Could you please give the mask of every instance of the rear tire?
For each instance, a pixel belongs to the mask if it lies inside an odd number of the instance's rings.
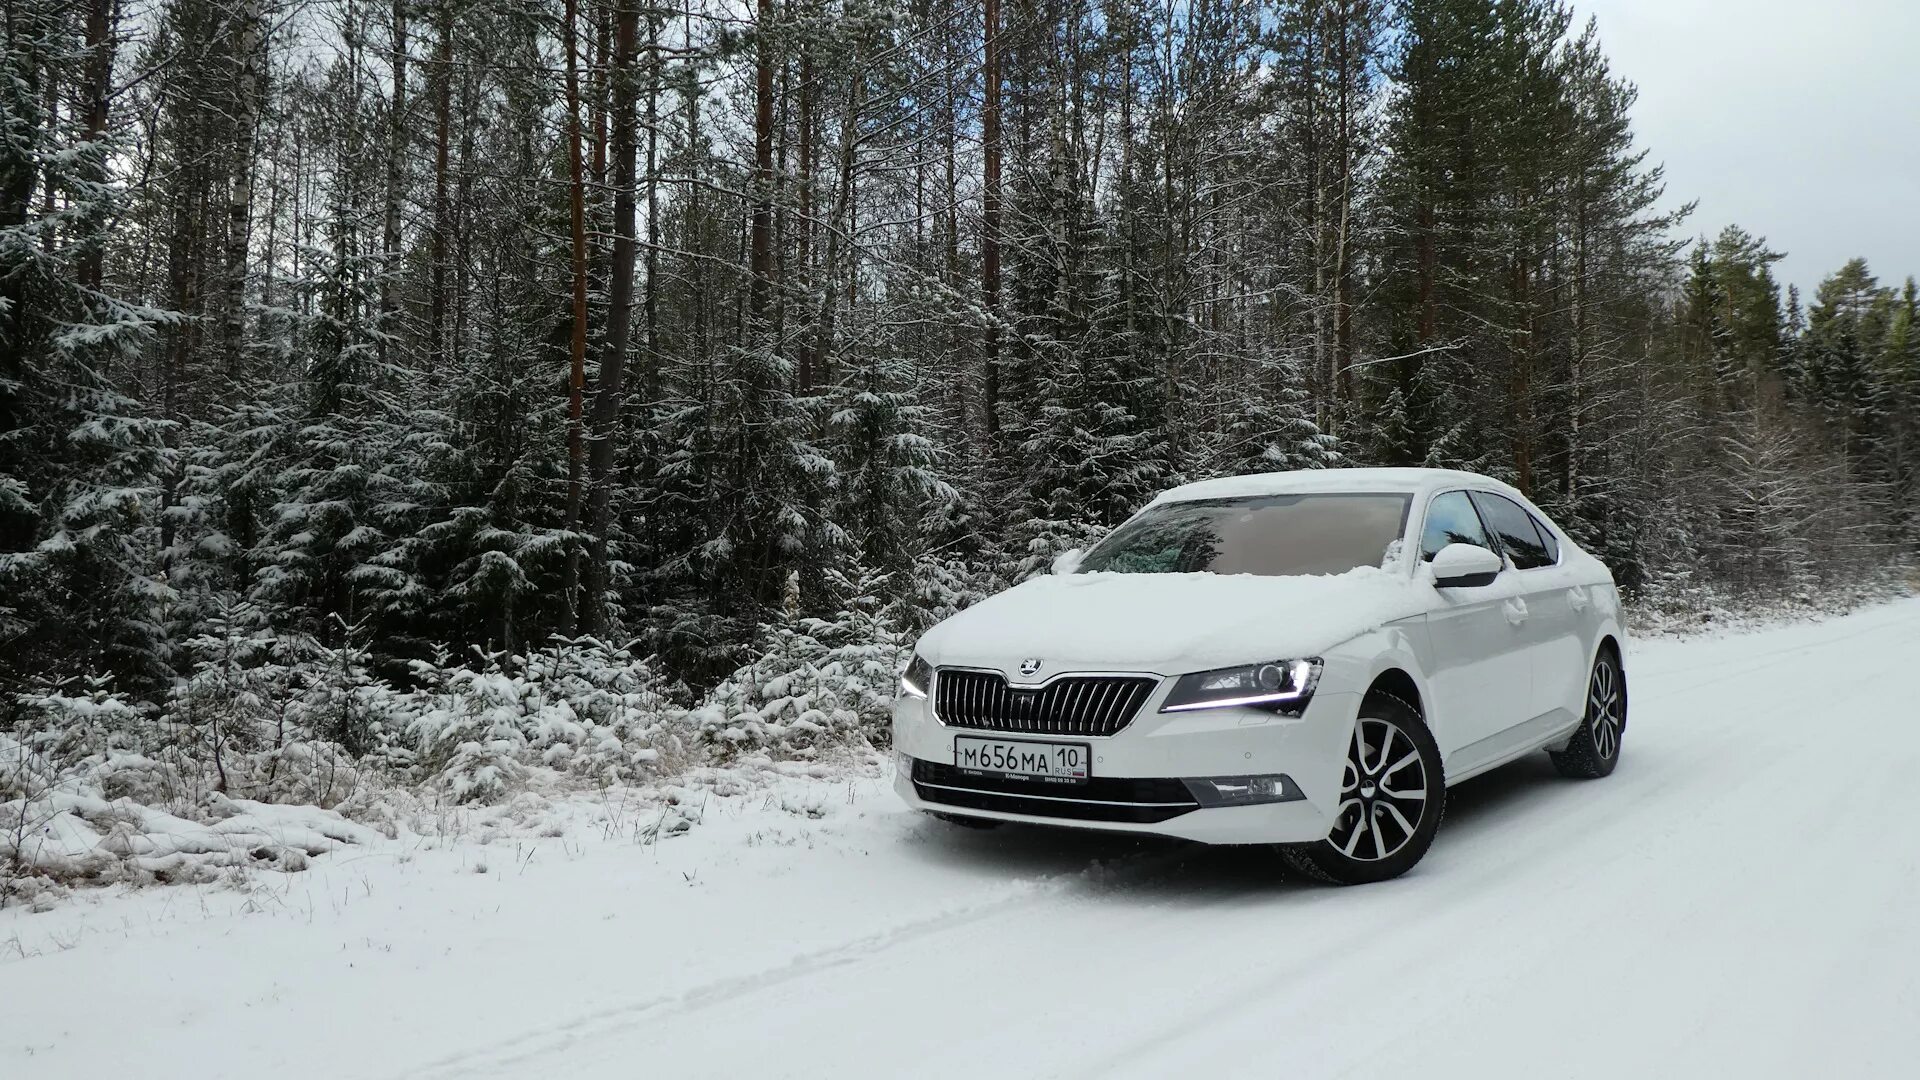
[[[1358,715],[1343,774],[1340,807],[1328,839],[1311,843],[1282,846],[1280,853],[1287,866],[1312,879],[1343,885],[1377,882],[1399,876],[1419,862],[1433,841],[1445,810],[1446,790],[1441,758],[1435,740],[1414,706],[1390,694],[1377,691],[1365,698]]]
[[[1584,717],[1580,726],[1570,738],[1564,751],[1548,751],[1553,764],[1565,777],[1594,780],[1609,775],[1617,765],[1627,718],[1627,695],[1624,674],[1617,656],[1611,649],[1603,649],[1596,660],[1590,679]]]

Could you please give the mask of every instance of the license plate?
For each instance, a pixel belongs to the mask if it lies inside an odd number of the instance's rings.
[[[954,746],[956,767],[966,772],[1020,777],[1058,783],[1083,783],[1090,777],[1090,747],[1085,744],[983,738],[956,736]]]

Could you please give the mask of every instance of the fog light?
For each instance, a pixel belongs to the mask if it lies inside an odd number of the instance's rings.
[[[1255,775],[1184,779],[1184,783],[1195,800],[1204,807],[1243,805],[1303,800],[1305,795],[1290,778],[1282,774]]]
[[[901,779],[912,780],[913,758],[904,752],[894,751],[894,762],[897,774]]]

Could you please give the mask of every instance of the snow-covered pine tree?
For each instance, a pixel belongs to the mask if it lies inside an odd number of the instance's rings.
[[[1332,467],[1344,461],[1336,439],[1322,431],[1313,419],[1313,409],[1300,371],[1283,356],[1264,356],[1251,361],[1244,384],[1220,388],[1221,410],[1228,416],[1219,448],[1208,472],[1238,474]]]
[[[1892,481],[1887,458],[1889,387],[1880,359],[1893,319],[1894,299],[1891,291],[1879,285],[1864,259],[1855,258],[1821,283],[1809,312],[1804,345],[1808,381],[1817,404],[1836,433],[1858,478],[1883,485]]]
[[[90,42],[75,4],[25,0],[8,9],[0,83],[0,682],[15,684],[54,672],[91,671],[118,676],[128,688],[152,687],[168,674],[168,647],[161,626],[170,591],[155,573],[161,477],[172,461],[159,423],[116,382],[137,350],[170,317],[166,312],[120,299],[96,267],[124,191],[109,167],[116,153],[128,149],[89,116],[46,112],[47,86],[100,81],[98,43]]]
[[[325,69],[301,81],[296,99],[316,143],[310,151],[329,165],[322,204],[315,213],[319,243],[293,245],[302,273],[284,283],[294,298],[284,322],[292,369],[286,395],[300,420],[271,486],[278,500],[268,509],[266,527],[253,556],[255,571],[248,595],[276,628],[338,643],[342,626],[358,625],[411,591],[410,567],[379,559],[415,522],[419,506],[433,502],[429,477],[413,450],[418,441],[408,429],[433,414],[414,415],[403,404],[407,381],[380,365],[381,275],[389,266],[374,240],[380,226],[369,147],[368,75],[358,48],[358,29],[349,26],[348,49]]]
[[[1894,428],[1888,439],[1889,466],[1895,488],[1894,500],[1899,524],[1909,545],[1920,543],[1920,286],[1912,276],[1905,279],[1890,327],[1881,365],[1888,388],[1888,411]]]
[[[434,367],[431,319],[421,323],[400,307],[391,351],[407,365],[391,375],[390,395],[426,405],[404,423],[406,445],[397,450],[416,489],[385,547],[370,559],[369,585],[381,650],[423,660],[439,645],[512,653],[539,647],[554,634],[573,634],[573,601],[565,587],[569,562],[581,551],[578,535],[564,527],[569,399],[559,375],[568,369],[571,332],[568,169],[559,132],[542,130],[541,117],[554,98],[535,74],[541,54],[520,13],[481,6],[449,9],[456,43],[470,34],[498,34],[513,42],[513,62],[487,78],[458,80],[448,90],[448,109],[465,111],[497,96],[497,111],[449,136],[450,170],[471,178],[450,187],[444,212],[460,222],[458,243],[445,251],[462,264],[447,280],[487,283],[452,299],[447,316],[472,324],[467,333],[451,340],[461,362]],[[435,237],[428,235],[414,252],[432,258]],[[600,211],[598,199],[587,206],[590,219]],[[474,162],[498,162],[499,168],[474,168]]]
[[[930,511],[952,505],[958,494],[940,473],[934,441],[928,435],[930,409],[919,402],[905,364],[897,358],[875,358],[854,362],[852,376],[832,394],[830,425],[838,463],[830,517],[844,528],[852,555],[858,563],[884,574],[907,573],[923,549],[921,521]]]

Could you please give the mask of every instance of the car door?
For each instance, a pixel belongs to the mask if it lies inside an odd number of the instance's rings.
[[[1576,700],[1586,661],[1580,631],[1582,623],[1575,606],[1587,603],[1583,590],[1577,590],[1560,558],[1560,541],[1553,531],[1517,502],[1499,493],[1475,491],[1472,497],[1490,531],[1514,568],[1518,599],[1523,606],[1523,620],[1519,628],[1525,640],[1533,687],[1526,719],[1544,718],[1558,711],[1564,720],[1569,701]]]
[[[1550,587],[1547,613],[1552,626],[1550,651],[1535,675],[1536,707],[1542,711],[1556,710],[1570,723],[1576,722],[1584,711],[1592,657],[1597,643],[1598,610],[1607,603],[1607,596],[1596,594],[1590,563],[1583,565],[1568,548],[1569,543],[1543,515],[1530,512],[1531,519],[1546,545],[1551,565],[1539,571],[1542,579]]]
[[[1490,585],[1466,588],[1436,588],[1428,623],[1432,661],[1427,680],[1433,701],[1434,733],[1450,773],[1472,766],[1501,734],[1528,720],[1533,698],[1527,643],[1517,611],[1520,584],[1511,568],[1500,573]],[[1465,490],[1436,493],[1424,511],[1420,557],[1427,563],[1448,543],[1466,543],[1499,552]]]

